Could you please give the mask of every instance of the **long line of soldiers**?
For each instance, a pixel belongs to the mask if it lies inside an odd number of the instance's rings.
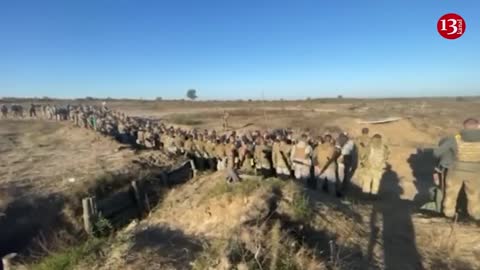
[[[377,194],[383,172],[387,164],[389,150],[378,133],[370,138],[368,129],[362,130],[362,135],[354,140],[345,133],[341,133],[336,136],[330,134],[314,137],[307,133],[296,136],[293,131],[284,129],[269,132],[263,131],[248,131],[241,134],[235,131],[229,132],[221,132],[193,129],[187,130],[139,118],[129,117],[123,113],[110,110],[105,106],[87,106],[83,105],[62,107],[54,105],[42,105],[41,111],[44,118],[52,120],[71,120],[75,126],[91,129],[103,134],[111,136],[120,142],[148,149],[163,149],[173,155],[185,155],[193,159],[198,170],[214,170],[245,173],[257,173],[265,178],[273,176],[283,179],[294,178],[304,182],[308,186],[314,188],[319,184],[326,190],[339,196],[346,191],[356,170],[356,177],[362,180],[362,190],[369,194]],[[30,117],[37,117],[36,109],[40,106],[30,104]]]
[[[334,136],[330,134],[314,137],[307,133],[297,135],[290,130],[234,132],[221,132],[194,129],[188,130],[174,127],[140,118],[135,118],[110,110],[105,106],[87,106],[83,105],[62,107],[53,105],[38,106],[31,103],[29,111],[31,117],[37,117],[36,108],[40,108],[44,118],[53,120],[71,120],[75,126],[94,130],[105,135],[111,136],[122,143],[148,149],[161,149],[173,155],[185,155],[194,160],[198,170],[224,170],[230,173],[257,173],[264,177],[275,176],[282,179],[295,178],[314,188],[319,184],[328,191],[340,195],[346,191],[354,174],[360,183],[364,193],[375,195],[379,192],[381,178],[388,166],[389,149],[379,134],[370,137],[368,128],[362,129],[362,135],[354,139],[342,132]],[[468,214],[476,220],[480,220],[480,186],[477,180],[480,170],[480,122],[476,119],[467,119],[464,123],[464,128],[456,136],[443,139],[434,153],[439,159],[439,170],[443,180],[438,184],[444,196],[440,210],[448,217],[453,217],[460,187],[465,186],[468,204]],[[23,106],[15,104],[10,106],[13,117],[23,117]],[[8,117],[8,109],[6,105],[0,105],[2,117]],[[447,169],[449,177],[445,177]]]

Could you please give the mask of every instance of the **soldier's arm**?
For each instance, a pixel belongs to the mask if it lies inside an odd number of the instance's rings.
[[[290,156],[290,160],[293,161],[295,156],[295,148],[297,147],[293,146],[291,150]]]
[[[442,143],[438,147],[434,149],[433,154],[436,158],[440,158],[450,151],[454,151],[456,144],[455,140],[453,137],[449,137],[451,138],[444,139]]]

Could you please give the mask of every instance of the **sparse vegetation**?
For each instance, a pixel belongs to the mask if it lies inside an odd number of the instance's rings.
[[[300,191],[296,191],[293,197],[292,207],[294,211],[294,217],[299,220],[303,220],[305,221],[310,219],[312,215],[312,209],[308,197]]]
[[[100,214],[97,219],[97,220],[94,225],[94,230],[97,235],[101,237],[107,236],[111,234],[113,231],[113,227],[109,220],[108,220],[105,218]]]
[[[238,183],[227,183],[226,181],[222,181],[218,183],[206,193],[204,197],[201,201],[205,201],[211,198],[214,198],[225,195],[228,196],[241,196],[245,197],[251,195],[255,191],[261,188],[280,188],[287,183],[277,178],[270,178],[265,180],[259,181],[259,179],[253,178],[248,179],[244,179]]]
[[[57,252],[53,252],[44,258],[39,262],[28,267],[33,270],[67,270],[72,269],[81,262],[89,261],[93,262],[96,258],[101,249],[107,241],[105,238],[92,238],[76,246],[63,248]]]

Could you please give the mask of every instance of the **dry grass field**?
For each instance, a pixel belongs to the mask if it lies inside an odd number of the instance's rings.
[[[442,137],[455,134],[466,117],[480,117],[480,100],[433,99],[352,100],[344,99],[296,101],[195,101],[123,101],[109,100],[107,105],[130,115],[157,119],[178,126],[221,130],[223,111],[230,113],[229,125],[235,130],[289,128],[301,131],[307,129],[314,134],[322,134],[326,131],[344,130],[356,136],[363,127],[369,127],[372,133],[382,133],[391,148],[391,169],[384,178],[381,201],[354,200],[348,205],[318,192],[306,192],[306,202],[296,200],[297,188],[293,183],[279,183],[275,180],[259,183],[258,179],[247,181],[237,188],[225,186],[219,174],[205,175],[169,192],[163,202],[151,213],[150,217],[121,231],[108,244],[96,260],[80,263],[76,269],[199,269],[227,269],[232,242],[241,243],[243,259],[236,262],[237,269],[423,269],[445,269],[480,269],[480,258],[474,249],[480,249],[480,228],[466,221],[453,222],[440,217],[428,218],[417,214],[417,209],[432,184],[431,171],[434,163],[430,150]],[[139,154],[127,149],[118,151],[118,144],[109,139],[100,137],[85,130],[74,129],[67,123],[50,122],[42,120],[0,120],[0,210],[8,214],[0,217],[0,247],[8,251],[9,237],[20,230],[4,230],[15,224],[33,224],[41,210],[62,207],[55,204],[55,198],[81,190],[104,175],[119,173],[127,169]],[[402,117],[400,121],[383,124],[359,124],[363,120],[377,120],[386,117]],[[281,191],[275,198],[277,216],[265,219],[265,213],[270,213],[271,194]],[[330,249],[329,241],[335,242],[337,258],[327,263]],[[263,258],[262,262],[254,262],[251,252],[256,244],[263,247],[256,258]],[[269,246],[272,242],[289,243],[302,246],[291,250],[283,246]],[[50,217],[45,214],[41,220],[46,221]],[[293,261],[279,260],[289,256]],[[61,101],[74,104],[80,101]],[[17,210],[9,213],[9,207]],[[292,267],[304,264],[304,268]],[[87,101],[94,104],[102,101]]]

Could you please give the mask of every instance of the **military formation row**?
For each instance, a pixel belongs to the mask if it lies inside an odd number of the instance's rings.
[[[110,110],[105,106],[71,106],[61,107],[52,105],[36,106],[32,104],[29,110],[30,117],[37,117],[37,111],[41,110],[42,118],[60,120],[70,120],[75,126],[90,129],[112,137],[122,143],[145,149],[161,149],[173,155],[185,155],[193,159],[199,170],[225,170],[230,176],[239,172],[260,174],[266,177],[275,176],[283,179],[296,178],[312,188],[320,185],[328,191],[340,196],[348,190],[353,176],[357,179],[364,193],[375,194],[379,193],[380,182],[385,172],[390,151],[379,133],[370,137],[368,128],[363,128],[361,137],[353,138],[346,133],[330,134],[313,138],[308,133],[296,134],[290,130],[277,130],[273,132],[258,131],[232,132],[218,132],[214,130],[182,129],[141,118],[130,117],[122,113]],[[439,167],[444,179],[438,185],[442,199],[439,208],[447,216],[452,217],[456,212],[456,201],[460,188],[464,185],[468,203],[467,212],[476,219],[480,220],[480,183],[477,178],[480,173],[480,127],[477,119],[468,119],[464,124],[464,129],[455,136],[442,141],[434,153],[440,160]],[[23,108],[17,104],[10,107],[13,117],[23,117]],[[8,117],[8,108],[2,104],[1,109],[3,117]]]
[[[362,130],[362,135],[355,139],[344,133],[312,137],[308,133],[296,134],[289,130],[276,130],[275,132],[247,131],[241,134],[236,132],[220,132],[204,130],[175,128],[158,122],[151,122],[145,119],[129,117],[122,113],[110,110],[105,106],[71,106],[61,107],[53,105],[36,106],[32,104],[29,110],[30,117],[36,117],[39,109],[43,118],[53,120],[71,120],[75,126],[91,129],[113,137],[122,143],[148,149],[162,149],[172,154],[183,154],[193,159],[198,169],[225,170],[236,172],[261,174],[265,177],[276,176],[283,179],[295,178],[312,187],[319,185],[333,193],[340,195],[346,191],[354,174],[362,183],[362,188],[365,193],[377,194],[382,176],[387,163],[389,152],[380,135],[376,134],[370,138],[368,129]],[[11,105],[11,112],[20,110],[13,110],[19,105]],[[5,109],[4,118],[8,115],[9,110]],[[12,114],[16,117],[24,114]],[[2,112],[6,106],[2,106]]]

